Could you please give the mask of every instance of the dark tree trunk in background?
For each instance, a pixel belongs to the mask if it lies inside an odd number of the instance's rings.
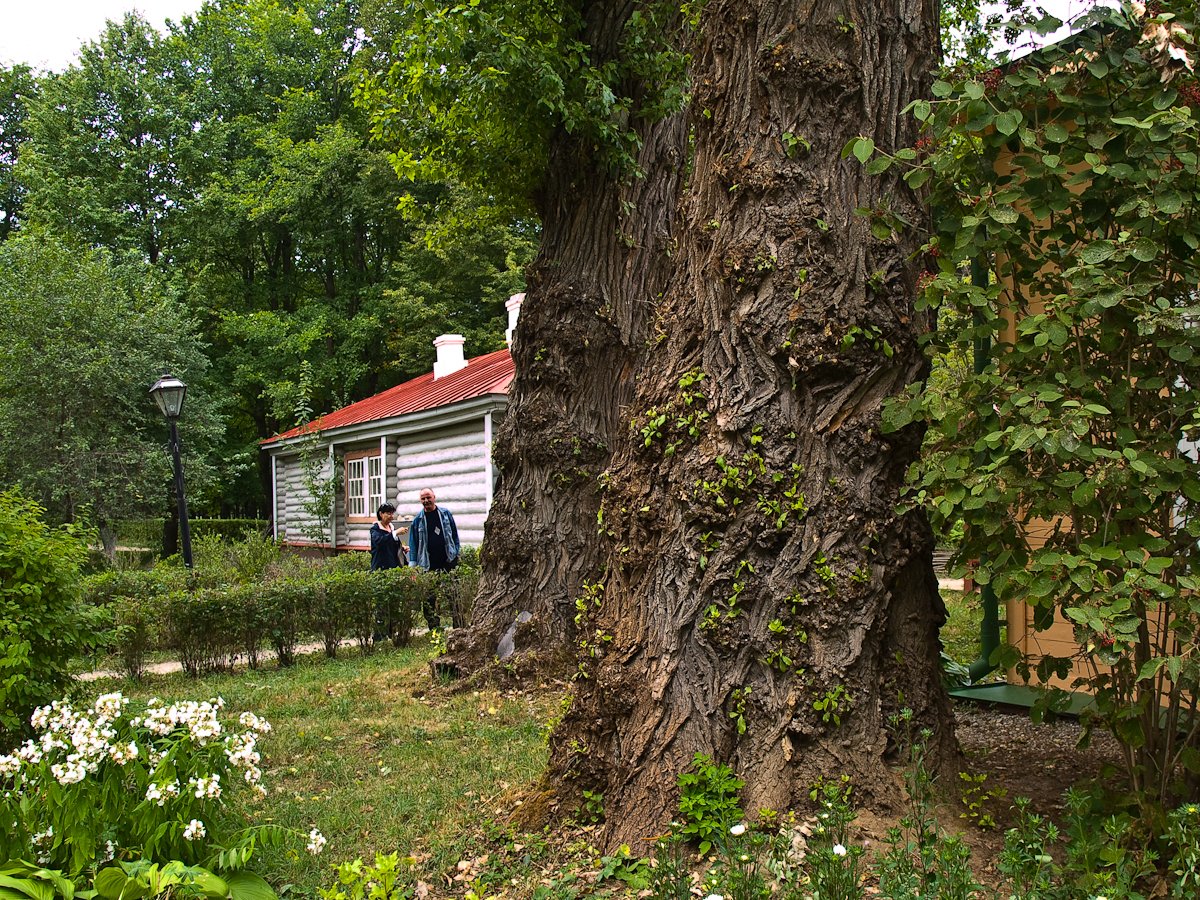
[[[602,579],[606,548],[596,540],[601,476],[629,427],[627,409],[634,392],[634,363],[642,351],[669,268],[673,222],[686,153],[685,119],[679,116],[638,127],[644,142],[639,161],[647,177],[620,176],[595,157],[592,148],[564,133],[553,142],[550,168],[539,199],[544,238],[530,272],[513,351],[517,374],[509,393],[511,405],[496,440],[495,461],[501,475],[483,543],[484,571],[470,631],[452,631],[448,654],[437,662],[465,674],[493,661],[498,640],[523,610],[535,616],[517,635],[517,651],[573,655],[575,604],[586,582]],[[628,9],[625,4],[590,4],[585,39],[601,58],[616,53]]]
[[[505,481],[489,519],[480,624],[458,646],[496,632],[523,607],[537,612],[552,644],[570,635],[583,669],[571,708],[553,736],[547,784],[568,807],[584,788],[604,792],[608,847],[658,833],[676,812],[678,775],[699,751],[731,765],[746,781],[745,810],[802,808],[817,778],[850,775],[860,804],[887,805],[899,794],[889,763],[888,715],[906,706],[933,732],[933,759],[948,758],[954,747],[949,705],[940,681],[938,630],[944,616],[932,567],[932,535],[922,517],[895,515],[905,469],[920,449],[917,430],[884,436],[879,425],[882,403],[924,372],[914,317],[917,235],[877,239],[856,209],[880,207],[913,224],[924,218],[916,200],[895,174],[873,179],[839,152],[853,136],[867,135],[887,151],[912,143],[913,128],[900,110],[927,90],[938,55],[935,0],[707,0],[692,50],[688,182],[675,183],[650,132],[645,180],[624,189],[591,175],[577,159],[556,156],[548,190],[547,232],[519,332],[513,399],[499,454]],[[622,196],[638,202],[634,248],[619,239]],[[678,122],[669,122],[665,145],[677,148]],[[573,476],[575,438],[581,443],[580,476]]]

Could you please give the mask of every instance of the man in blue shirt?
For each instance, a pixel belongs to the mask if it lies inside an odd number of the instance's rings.
[[[415,517],[409,530],[409,565],[435,572],[450,572],[457,566],[460,548],[456,525],[452,514],[447,510],[437,506],[434,492],[428,487],[419,492],[423,512]],[[436,596],[430,595],[424,603],[423,610],[427,624],[431,631],[439,626],[436,608]]]

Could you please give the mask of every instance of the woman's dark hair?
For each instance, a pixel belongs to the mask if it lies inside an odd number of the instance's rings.
[[[395,513],[396,507],[390,503],[384,503],[377,508],[377,519],[383,512]]]

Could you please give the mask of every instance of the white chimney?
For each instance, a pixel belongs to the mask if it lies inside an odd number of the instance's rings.
[[[433,373],[435,380],[463,369],[467,365],[464,355],[465,337],[459,334],[444,334],[437,337],[433,342],[437,352]]]
[[[511,346],[521,307],[526,295],[524,292],[512,295],[506,302],[506,308],[508,312],[508,325],[505,336],[506,343]]]

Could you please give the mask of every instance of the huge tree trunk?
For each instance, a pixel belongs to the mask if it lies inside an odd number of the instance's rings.
[[[708,0],[692,62],[693,175],[681,198],[672,280],[655,309],[660,329],[640,355],[626,427],[608,421],[615,386],[630,382],[624,365],[585,375],[570,421],[605,422],[604,440],[612,450],[603,496],[603,589],[593,592],[578,638],[587,672],[552,743],[551,779],[561,788],[603,790],[612,845],[656,833],[675,812],[676,778],[698,750],[731,764],[746,780],[746,811],[802,807],[815,779],[850,774],[864,802],[894,800],[894,781],[888,770],[888,715],[906,705],[935,732],[934,756],[953,747],[948,703],[940,683],[937,630],[944,616],[931,563],[932,539],[923,518],[895,514],[904,471],[919,450],[919,433],[881,434],[880,405],[924,371],[913,311],[916,235],[878,240],[856,208],[885,208],[909,223],[923,219],[916,200],[897,177],[873,178],[839,152],[857,134],[893,150],[913,139],[903,107],[926,91],[938,49],[934,0]],[[529,538],[524,547],[549,544],[594,566],[596,515],[573,498],[554,521],[582,521],[569,546],[529,526],[511,506],[502,513],[505,528]],[[559,346],[550,319],[536,318],[523,330],[519,367],[542,347],[567,370],[596,363],[574,340]],[[535,407],[517,390],[513,420],[523,430],[531,416],[568,420],[561,407]],[[556,329],[593,318],[588,305],[555,308]],[[544,453],[537,429],[506,452]],[[516,571],[535,564],[528,551],[510,560]],[[608,242],[592,264],[610,265]]]
[[[510,390],[511,405],[496,442],[495,461],[501,476],[485,530],[483,577],[471,629],[451,633],[448,653],[436,665],[466,674],[494,660],[498,639],[524,610],[534,617],[517,635],[517,650],[570,657],[574,653],[575,605],[587,582],[602,577],[605,547],[596,539],[601,475],[629,426],[624,413],[633,396],[633,364],[643,347],[657,298],[665,288],[679,183],[686,154],[685,118],[678,115],[652,123],[633,123],[643,140],[639,163],[646,177],[623,175],[597,157],[591,144],[563,133],[553,142],[550,167],[539,201],[544,236],[530,274],[513,350],[517,374]],[[600,59],[616,54],[631,3],[589,3],[583,39]]]

